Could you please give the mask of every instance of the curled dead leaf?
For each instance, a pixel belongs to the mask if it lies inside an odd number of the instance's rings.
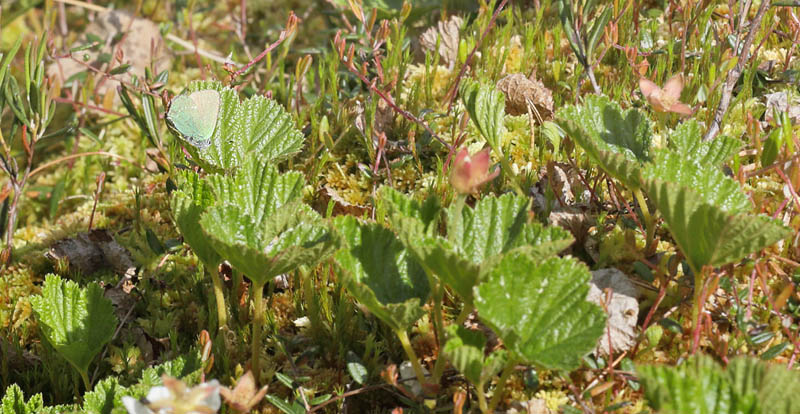
[[[498,81],[497,86],[506,96],[506,113],[516,116],[528,113],[528,108],[532,106],[532,109],[544,120],[552,118],[554,101],[550,90],[546,88],[542,82],[537,79],[529,79],[522,74],[516,73],[507,76]]]

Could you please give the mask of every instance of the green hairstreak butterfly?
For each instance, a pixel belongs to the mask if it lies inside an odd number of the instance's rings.
[[[180,133],[181,137],[200,150],[207,148],[211,143],[211,139],[217,123],[220,105],[220,93],[215,90],[201,90],[186,94],[182,94],[172,99],[166,118],[173,128]]]

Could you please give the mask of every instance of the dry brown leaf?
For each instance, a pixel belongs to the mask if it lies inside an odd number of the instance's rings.
[[[506,113],[516,116],[518,115],[527,114],[529,105],[533,105],[533,110],[538,113],[542,120],[546,120],[552,118],[554,104],[551,91],[545,87],[543,83],[535,78],[532,80],[519,73],[508,75],[500,80],[497,84],[498,89],[502,91],[506,97]]]
[[[451,16],[447,21],[439,21],[437,25],[429,28],[420,36],[419,42],[425,50],[432,51],[436,49],[437,39],[440,39],[439,44],[438,52],[443,60],[443,63],[452,69],[457,61],[458,57],[458,50],[460,39],[460,35],[459,31],[463,21],[459,16]]]

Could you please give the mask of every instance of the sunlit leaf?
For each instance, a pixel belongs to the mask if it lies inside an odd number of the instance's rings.
[[[231,204],[217,205],[210,208],[201,217],[200,224],[209,242],[222,257],[230,262],[233,267],[244,273],[258,284],[264,284],[276,276],[293,270],[302,265],[313,266],[330,255],[338,246],[338,240],[331,231],[312,210],[302,203],[286,204],[284,214],[272,214],[268,220],[260,224],[239,207]]]
[[[678,125],[669,137],[669,147],[683,157],[697,162],[699,165],[719,167],[739,150],[741,144],[739,141],[733,138],[726,136],[719,136],[709,141],[702,141],[702,130],[700,125],[697,121],[692,119]]]
[[[230,171],[243,164],[249,159],[256,157],[263,162],[279,160],[299,151],[303,142],[303,135],[295,128],[293,119],[277,102],[260,95],[256,95],[241,102],[236,91],[216,81],[194,81],[186,88],[187,93],[209,89],[217,90],[220,94],[220,108],[215,130],[211,138],[211,145],[202,150],[190,145],[186,147],[204,168],[210,171]]]
[[[586,97],[585,102],[579,106],[572,105],[561,108],[556,115],[557,122],[566,131],[567,135],[580,145],[592,160],[610,175],[619,180],[628,188],[636,190],[639,186],[639,171],[641,164],[650,160],[651,134],[650,121],[636,109],[622,110],[617,103],[604,96],[592,95]]]
[[[507,349],[523,360],[550,369],[574,369],[579,365],[580,359],[594,349],[605,327],[605,315],[599,307],[586,301],[591,276],[586,266],[570,258],[550,258],[543,261],[520,252],[506,255],[487,274],[484,280],[475,290],[475,305],[481,320],[493,329],[503,341]]]
[[[292,171],[281,174],[275,166],[260,160],[253,159],[248,161],[232,176],[216,174],[207,177],[209,184],[213,189],[219,203],[236,205],[256,223],[262,223],[282,206],[300,197],[305,181],[302,173]]]
[[[180,188],[172,192],[171,209],[177,226],[185,241],[189,245],[200,260],[208,266],[216,266],[221,262],[221,258],[208,241],[199,224],[201,214],[215,202],[215,196],[209,185],[194,172],[190,171],[180,173]]]
[[[46,276],[41,295],[34,296],[30,299],[43,335],[59,354],[66,359],[82,373],[86,373],[90,363],[94,358],[111,339],[118,324],[111,301],[103,297],[103,290],[97,283],[91,283],[84,289],[72,281],[64,281],[58,276],[50,274]]]
[[[791,371],[780,365],[772,365],[754,358],[746,358],[742,357],[733,359],[727,367],[723,368],[708,356],[696,356],[677,366],[638,366],[637,371],[644,386],[645,397],[650,405],[661,414],[696,413],[700,414],[767,413],[787,414],[794,413],[800,405],[800,376],[797,371]]]
[[[693,270],[697,272],[705,265],[718,266],[733,262],[770,245],[787,236],[790,230],[778,222],[767,217],[748,214],[749,202],[739,189],[737,184],[715,169],[703,169],[690,161],[681,159],[675,154],[661,160],[648,175],[644,188],[662,215],[671,233]]]
[[[422,306],[427,300],[430,288],[425,273],[390,230],[378,224],[361,223],[353,216],[338,216],[335,221],[335,225],[346,241],[347,247],[339,251],[335,256],[337,261],[346,274],[346,285],[351,294],[377,317],[397,331],[405,330],[424,314]]]
[[[501,138],[504,126],[503,121],[505,113],[505,99],[503,93],[496,89],[493,85],[479,83],[481,82],[464,80],[460,89],[460,95],[469,113],[470,118],[482,135],[493,149],[499,149],[501,144]]]

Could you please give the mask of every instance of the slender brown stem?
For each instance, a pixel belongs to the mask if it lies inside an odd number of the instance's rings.
[[[496,20],[500,13],[504,8],[508,1],[509,0],[503,0],[494,12],[486,28],[470,53],[467,57],[458,74],[453,85],[448,92],[445,99],[448,101],[448,114],[452,107],[460,81],[466,72],[472,59],[488,34],[493,27]]]
[[[771,4],[771,0],[763,0],[759,8],[755,17],[750,22],[750,29],[742,45],[741,43],[741,50],[733,51],[738,53],[738,58],[736,66],[729,72],[723,87],[721,98],[710,126],[703,138],[703,141],[708,141],[712,139],[719,133],[721,124],[725,114],[731,102],[733,90],[750,58],[750,49],[763,17]],[[742,6],[740,10],[740,20],[737,33],[741,30],[745,22],[745,17],[749,8],[749,1],[747,6]]]

